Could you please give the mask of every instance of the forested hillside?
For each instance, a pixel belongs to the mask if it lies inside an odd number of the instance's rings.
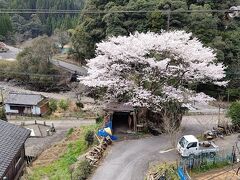
[[[235,5],[240,5],[240,0],[205,1],[187,0],[121,0],[123,1],[115,0],[88,0],[84,11],[106,11],[106,13],[94,14],[82,13],[81,17],[79,20],[80,25],[75,30],[73,34],[72,39],[76,55],[79,59],[90,58],[94,56],[95,44],[109,36],[128,35],[136,31],[143,32],[151,31],[155,32],[159,32],[168,28],[168,25],[170,30],[179,29],[183,29],[189,32],[193,32],[194,35],[202,40],[205,44],[214,48],[217,54],[218,60],[224,63],[228,67],[227,72],[228,79],[232,78],[229,87],[234,89],[235,92],[240,90],[234,88],[240,87],[240,77],[238,73],[240,69],[240,23],[239,19],[230,19],[227,15],[222,12],[172,12],[170,15],[168,24],[168,15],[166,12],[162,13],[153,11],[160,10],[170,10],[174,11],[185,10],[223,10]],[[152,11],[150,12],[123,12],[109,13],[109,11],[122,11]],[[215,92],[215,87],[213,87],[213,92]]]
[[[34,0],[0,0],[0,8],[5,9],[27,9],[31,10],[34,14],[23,14],[19,13],[8,15],[0,15],[0,27],[5,27],[0,32],[0,40],[6,40],[13,41],[13,39],[18,42],[19,41],[25,40],[29,38],[33,38],[43,34],[51,35],[57,27],[64,30],[76,27],[78,15],[74,14],[37,14],[38,9],[57,10],[81,10],[84,5],[84,0]],[[13,38],[13,33],[15,35]]]

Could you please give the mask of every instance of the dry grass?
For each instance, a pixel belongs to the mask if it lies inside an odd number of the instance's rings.
[[[50,164],[54,161],[56,160],[65,153],[69,144],[74,142],[78,139],[81,134],[81,132],[80,128],[76,128],[72,131],[74,132],[60,142],[54,145],[48,149],[43,152],[33,164],[33,167],[42,166],[46,166]]]
[[[32,167],[27,169],[27,173],[24,177],[24,179],[32,180],[53,179],[61,179],[70,180],[71,178],[71,167],[77,160],[77,158],[87,151],[88,147],[86,142],[85,141],[84,137],[86,133],[90,130],[96,131],[96,130],[98,126],[96,125],[93,125],[89,126],[85,126],[75,129],[69,133],[68,134],[66,138],[60,142],[54,145],[50,148],[42,153],[38,158],[33,164]]]

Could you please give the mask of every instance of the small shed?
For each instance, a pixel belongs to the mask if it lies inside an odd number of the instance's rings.
[[[43,95],[37,94],[32,94],[18,93],[10,92],[4,101],[5,107],[5,112],[8,114],[30,115],[36,115],[40,116],[43,115],[48,112],[49,108],[48,104],[49,106],[48,98],[44,97]]]
[[[116,133],[117,132],[119,132],[131,130],[136,131],[137,129],[137,120],[135,111],[134,107],[128,104],[116,102],[113,102],[106,104],[103,110],[109,114],[110,114],[111,117],[110,118],[112,122],[113,131]]]
[[[0,120],[0,179],[12,180],[19,179],[19,178],[22,174],[26,164],[25,159],[25,142],[30,135],[31,131],[26,129],[19,126],[14,125],[10,123]]]

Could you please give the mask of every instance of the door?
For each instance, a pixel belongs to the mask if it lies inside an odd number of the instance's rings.
[[[199,154],[198,153],[198,151],[197,142],[194,142],[190,143],[187,145],[188,155],[194,154],[195,155]]]

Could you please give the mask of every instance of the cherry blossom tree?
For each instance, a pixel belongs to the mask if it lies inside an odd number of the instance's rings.
[[[97,44],[96,57],[87,61],[88,75],[80,79],[82,83],[90,87],[103,87],[106,91],[106,98],[109,100],[116,100],[122,102],[128,103],[136,107],[146,107],[154,111],[159,112],[163,109],[165,103],[170,102],[176,102],[182,107],[192,108],[193,102],[206,103],[214,99],[203,93],[197,93],[190,88],[192,84],[200,83],[213,83],[219,85],[225,85],[228,83],[221,81],[225,76],[223,63],[217,63],[216,55],[212,49],[204,46],[197,38],[193,37],[191,33],[187,33],[184,31],[171,31],[169,32],[162,32],[158,34],[150,32],[146,33],[135,33],[134,35],[126,36],[112,37],[107,40]]]

